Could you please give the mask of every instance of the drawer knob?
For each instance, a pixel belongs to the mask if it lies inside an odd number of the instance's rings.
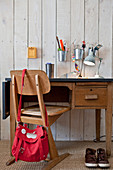
[[[98,95],[85,95],[85,100],[94,100],[98,99]]]

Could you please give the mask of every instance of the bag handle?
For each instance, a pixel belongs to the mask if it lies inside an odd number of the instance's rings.
[[[23,69],[22,74],[22,78],[21,91],[19,103],[18,112],[17,120],[18,124],[20,121],[21,113],[22,99],[22,94],[24,83],[24,79],[25,73],[27,69]]]
[[[22,78],[21,91],[19,103],[18,112],[17,120],[18,124],[20,121],[21,113],[22,99],[22,93],[24,85],[24,79],[25,73],[27,69],[23,69],[22,74]],[[47,127],[49,126],[48,119],[47,112],[45,104],[44,103],[45,111],[45,123]]]

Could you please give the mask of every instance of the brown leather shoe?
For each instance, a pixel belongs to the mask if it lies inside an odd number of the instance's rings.
[[[96,150],[95,150],[91,148],[87,148],[86,150],[85,159],[85,163],[86,167],[97,167],[98,163],[97,165],[96,153]]]
[[[102,168],[106,168],[110,167],[109,160],[108,162],[107,156],[104,149],[100,148],[98,149],[97,150],[97,158],[98,166]]]

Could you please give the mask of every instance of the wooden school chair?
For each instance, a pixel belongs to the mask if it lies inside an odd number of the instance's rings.
[[[44,71],[38,70],[26,70],[25,76],[24,79],[24,86],[23,90],[22,95],[31,96],[36,96],[37,94],[37,105],[33,106],[26,107],[21,109],[21,122],[26,123],[32,124],[43,125],[47,130],[48,134],[48,138],[49,148],[50,159],[46,166],[45,165],[45,169],[50,169],[53,167],[69,155],[70,154],[66,153],[61,155],[59,155],[57,150],[55,144],[52,134],[50,126],[65,112],[71,109],[69,108],[71,107],[59,106],[46,106],[47,111],[48,115],[48,119],[49,125],[47,129],[45,123],[45,111],[43,98],[43,94],[49,93],[50,91],[50,83],[49,79]],[[18,95],[21,94],[21,84],[22,70],[12,70],[14,71],[10,71],[12,82],[12,88],[13,100],[15,116],[15,120],[17,120],[18,104]]]

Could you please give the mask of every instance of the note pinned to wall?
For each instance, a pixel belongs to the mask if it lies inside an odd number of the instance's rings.
[[[28,47],[28,58],[37,58],[37,48],[35,47]]]

